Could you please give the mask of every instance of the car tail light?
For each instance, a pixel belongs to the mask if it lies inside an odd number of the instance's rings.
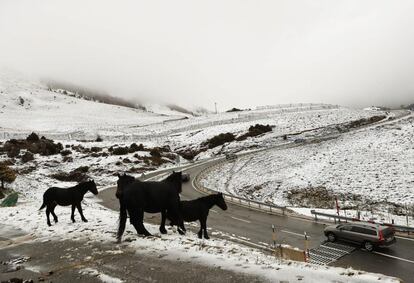
[[[382,230],[379,230],[379,241],[381,242],[385,240],[383,234]]]

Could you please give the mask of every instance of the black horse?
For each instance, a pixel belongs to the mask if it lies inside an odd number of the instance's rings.
[[[77,185],[72,187],[66,188],[50,187],[52,188],[47,189],[43,196],[43,203],[39,210],[40,210],[46,207],[47,224],[51,226],[49,217],[50,213],[52,214],[56,223],[59,222],[54,210],[57,205],[65,206],[72,205],[71,221],[75,222],[74,215],[75,207],[77,208],[81,216],[82,222],[87,222],[87,220],[84,216],[82,211],[81,202],[86,192],[90,191],[95,195],[99,194],[98,193],[95,182],[92,180],[80,183]]]
[[[163,234],[167,233],[165,225],[167,210],[173,220],[181,226],[180,234],[184,234],[185,230],[182,218],[179,212],[179,207],[182,179],[181,172],[174,172],[164,180],[156,182],[154,181],[143,182],[135,179],[134,177],[126,175],[118,175],[117,189],[116,196],[119,200],[120,204],[120,215],[119,226],[117,236],[118,241],[120,241],[126,225],[127,213],[130,215],[130,222],[135,228],[138,234],[146,236],[152,236],[146,229],[143,224],[143,216],[144,212],[153,213],[162,213],[162,218],[160,228],[160,232]]]
[[[200,222],[200,229],[197,236],[201,239],[203,235],[203,229],[204,231],[204,238],[209,239],[206,226],[208,214],[210,209],[215,205],[219,207],[223,210],[227,210],[227,205],[223,197],[222,193],[217,193],[219,194],[214,194],[188,201],[180,201],[180,207],[182,216],[185,222],[191,222],[199,220]],[[167,217],[171,220],[171,225],[176,225],[173,219],[172,221],[168,213]],[[180,231],[180,228],[177,229]]]

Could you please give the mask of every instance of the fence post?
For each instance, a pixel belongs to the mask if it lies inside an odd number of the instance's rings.
[[[406,205],[406,226],[408,227],[409,226],[409,222],[408,209],[408,205]],[[408,229],[408,234],[409,236],[410,232]]]
[[[336,195],[335,197],[335,201],[337,213],[338,217],[339,215],[339,208],[338,199]]]
[[[276,232],[274,224],[272,224],[272,238],[273,244],[274,254],[276,258]]]
[[[304,232],[305,244],[305,251],[304,249],[305,255],[305,262],[308,262],[309,258],[309,248],[308,237],[306,231]]]

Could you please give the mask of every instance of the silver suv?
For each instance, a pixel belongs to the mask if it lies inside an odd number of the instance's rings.
[[[355,243],[360,244],[368,251],[372,251],[375,247],[379,247],[390,246],[396,242],[394,230],[392,228],[382,225],[373,224],[367,223],[343,223],[343,224],[327,226],[324,230],[324,233],[328,240],[332,242],[336,241],[337,239],[351,242]]]

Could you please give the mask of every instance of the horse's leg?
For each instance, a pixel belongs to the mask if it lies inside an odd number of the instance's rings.
[[[130,222],[134,227],[139,235],[150,236],[152,235],[146,230],[146,229],[143,224],[143,213],[144,213],[143,209],[131,208],[127,210],[130,216]]]
[[[161,217],[161,223],[159,229],[162,235],[163,234],[167,234],[167,231],[165,227],[166,216],[166,212],[167,211],[163,210],[161,212],[162,219]]]
[[[141,209],[139,212],[138,216],[139,216],[138,220],[139,220],[138,224],[144,235],[145,236],[152,236],[151,233],[148,232],[143,223],[144,211]]]
[[[48,226],[51,226],[50,219],[50,209],[48,205],[46,208],[47,223]]]
[[[186,230],[182,230],[182,228],[178,227],[177,230],[178,231],[180,235],[185,235],[186,234]]]
[[[55,213],[54,210],[57,205],[56,203],[53,203],[50,208],[50,211],[52,215],[54,218],[55,223],[59,222],[58,221],[58,218]]]
[[[79,203],[76,204],[76,206],[81,216],[82,221],[84,222],[88,222],[88,220],[84,217],[80,201]]]
[[[200,229],[198,233],[197,232],[198,238],[200,238],[201,240],[202,236],[202,231],[203,233],[202,226],[203,228],[202,223],[200,219]]]
[[[72,203],[71,212],[71,219],[74,224],[75,222],[74,213],[75,209],[75,205],[73,204]]]
[[[205,239],[209,239],[209,236],[208,236],[206,224],[207,220],[207,216],[203,217],[200,220],[201,227],[200,231],[203,230],[204,230],[204,237]]]

